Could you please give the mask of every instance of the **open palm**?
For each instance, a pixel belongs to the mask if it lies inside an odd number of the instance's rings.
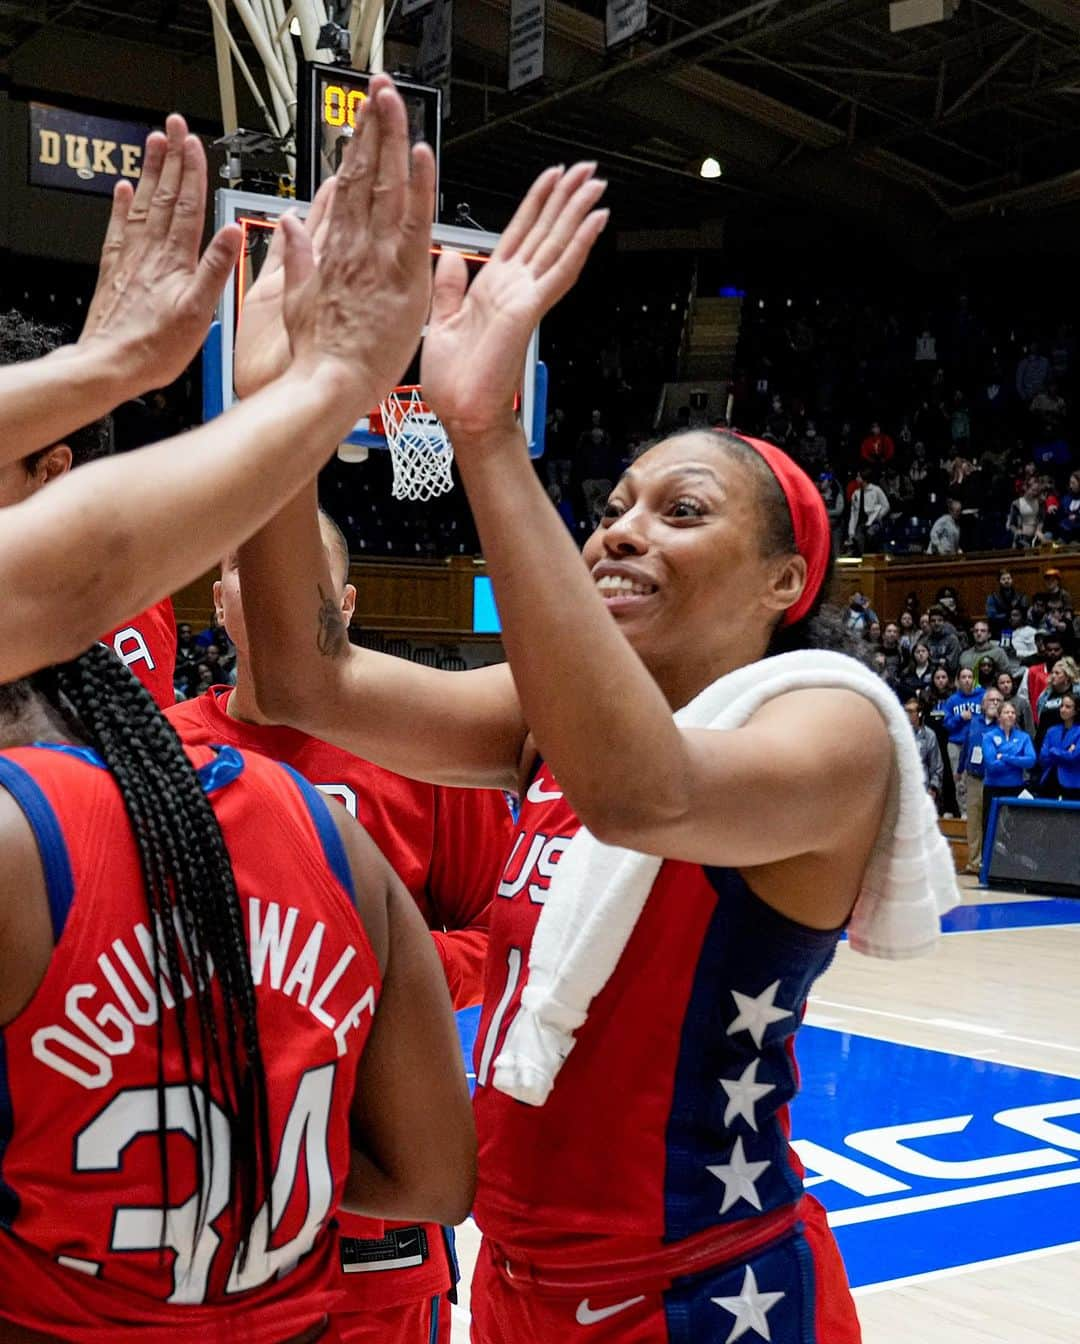
[[[440,257],[434,280],[431,314],[421,356],[421,378],[425,400],[447,428],[459,452],[463,442],[512,423],[514,401],[521,384],[524,361],[531,333],[544,314],[571,288],[607,218],[607,212],[593,210],[607,184],[594,178],[595,164],[579,164],[567,171],[551,168],[536,180],[472,287],[467,287],[467,266],[461,254],[447,251]]]
[[[284,232],[279,228],[274,231],[271,244],[257,279],[245,297],[237,330],[234,357],[234,387],[240,398],[249,396],[281,375],[291,362],[291,346],[286,327],[284,309],[286,289]],[[314,256],[317,264],[325,242],[336,179],[330,178],[321,186],[304,221],[304,228],[311,238]]]

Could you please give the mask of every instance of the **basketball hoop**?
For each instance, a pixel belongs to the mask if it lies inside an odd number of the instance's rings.
[[[452,472],[453,448],[442,424],[422,399],[421,388],[414,385],[395,388],[380,405],[382,431],[386,439],[393,465],[392,496],[400,500],[427,501],[443,494],[453,488]]]

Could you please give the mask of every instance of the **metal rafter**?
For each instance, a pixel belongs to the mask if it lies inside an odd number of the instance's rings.
[[[445,141],[446,148],[462,144],[485,135],[503,125],[521,122],[554,105],[659,62],[706,38],[773,6],[775,0],[754,0],[754,2],[681,36],[600,71],[550,94],[523,108],[494,118],[481,125]],[[809,9],[744,34],[690,58],[696,63],[710,60],[741,44],[756,44],[785,36],[790,38],[814,31],[845,11],[874,9],[881,0],[820,0]],[[683,63],[689,58],[683,57],[677,64]]]

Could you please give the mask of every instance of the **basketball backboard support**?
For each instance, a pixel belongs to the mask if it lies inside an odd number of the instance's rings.
[[[244,295],[254,282],[281,216],[291,209],[304,217],[310,203],[234,190],[219,190],[216,194],[216,228],[239,222],[243,235],[241,258],[226,285],[203,350],[203,420],[208,420],[228,409],[236,399],[232,373],[236,327]],[[547,396],[547,370],[538,358],[539,329],[530,338],[517,410],[533,458],[543,455]],[[432,263],[445,247],[463,253],[473,274],[488,260],[500,235],[480,230],[436,223],[433,227]],[[376,407],[360,421],[345,441],[356,446],[385,450],[387,446]],[[401,387],[419,384],[419,356],[403,374]]]

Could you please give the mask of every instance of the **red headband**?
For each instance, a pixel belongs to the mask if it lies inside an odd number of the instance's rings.
[[[786,611],[781,625],[790,626],[805,617],[816,601],[826,574],[831,554],[831,526],[822,496],[806,472],[790,457],[778,447],[765,441],[738,435],[763,458],[780,485],[788,505],[793,527],[796,550],[806,561],[807,575],[803,591],[796,603]]]

